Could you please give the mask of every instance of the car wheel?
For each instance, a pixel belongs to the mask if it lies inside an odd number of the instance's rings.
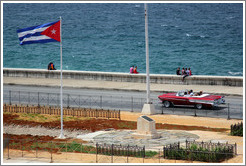
[[[202,108],[202,104],[197,104],[194,106],[198,109],[201,109]]]
[[[171,105],[169,101],[164,101],[163,104],[163,106],[167,108],[171,106],[169,105]]]

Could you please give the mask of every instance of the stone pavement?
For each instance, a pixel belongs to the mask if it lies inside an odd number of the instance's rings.
[[[95,143],[104,144],[113,144],[126,146],[128,145],[132,146],[136,146],[136,145],[140,147],[145,146],[146,150],[157,150],[161,149],[164,145],[172,144],[178,142],[180,142],[181,145],[185,143],[186,140],[191,141],[193,141],[199,139],[199,136],[185,131],[177,130],[158,130],[158,133],[162,136],[159,138],[145,138],[137,139],[132,135],[137,132],[135,131],[137,130],[114,130],[110,131],[98,131],[96,132],[83,135],[79,135],[77,138],[83,139],[85,141],[89,141],[89,145],[95,146],[97,144]]]
[[[220,95],[224,95],[243,96],[243,87],[222,86],[204,85],[189,85],[179,84],[181,85],[173,84],[152,84],[151,83],[150,88],[151,91],[162,92],[166,93],[167,92],[176,92],[183,89],[193,89],[194,92],[202,91],[208,93]],[[103,89],[118,90],[141,91],[146,91],[146,84],[144,83],[122,82],[104,81],[86,80],[64,79],[63,80],[63,87],[83,88],[94,89]],[[17,85],[21,85],[44,86],[48,86],[59,87],[60,85],[60,79],[54,79],[36,78],[32,78],[12,77],[3,77],[3,84]]]

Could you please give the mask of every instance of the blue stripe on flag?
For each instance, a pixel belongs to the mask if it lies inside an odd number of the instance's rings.
[[[29,44],[38,43],[42,43],[55,42],[59,42],[57,40],[51,39],[43,39],[45,40],[40,40],[26,41],[25,43],[25,41],[19,44],[22,44],[20,45]]]
[[[18,33],[31,30],[45,27],[50,26],[58,22],[57,20],[56,22],[48,23],[36,26],[34,26],[22,29],[17,30],[17,34]]]

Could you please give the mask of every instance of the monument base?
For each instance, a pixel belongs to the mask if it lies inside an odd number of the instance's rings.
[[[157,133],[149,134],[145,134],[133,133],[132,136],[136,139],[157,139],[161,137],[161,134]]]
[[[148,103],[144,104],[141,114],[148,115],[156,114],[155,113],[155,108],[153,104],[146,104]]]
[[[56,138],[59,139],[66,139],[66,137],[62,134],[61,133],[59,137]]]

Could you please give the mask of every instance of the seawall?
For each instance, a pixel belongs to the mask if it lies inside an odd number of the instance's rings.
[[[243,77],[219,76],[206,76],[196,75],[190,76],[185,78],[184,82],[182,82],[182,76],[162,74],[150,74],[150,82],[157,84],[171,84],[194,85],[209,85],[230,86],[243,87]],[[146,83],[146,74],[131,74],[127,73],[109,72],[82,71],[67,70],[63,70],[63,79],[89,80],[100,81],[106,81],[125,82],[129,82]],[[49,71],[45,69],[35,69],[13,68],[3,68],[3,77],[12,77],[35,78],[45,78],[60,79],[60,70]]]

